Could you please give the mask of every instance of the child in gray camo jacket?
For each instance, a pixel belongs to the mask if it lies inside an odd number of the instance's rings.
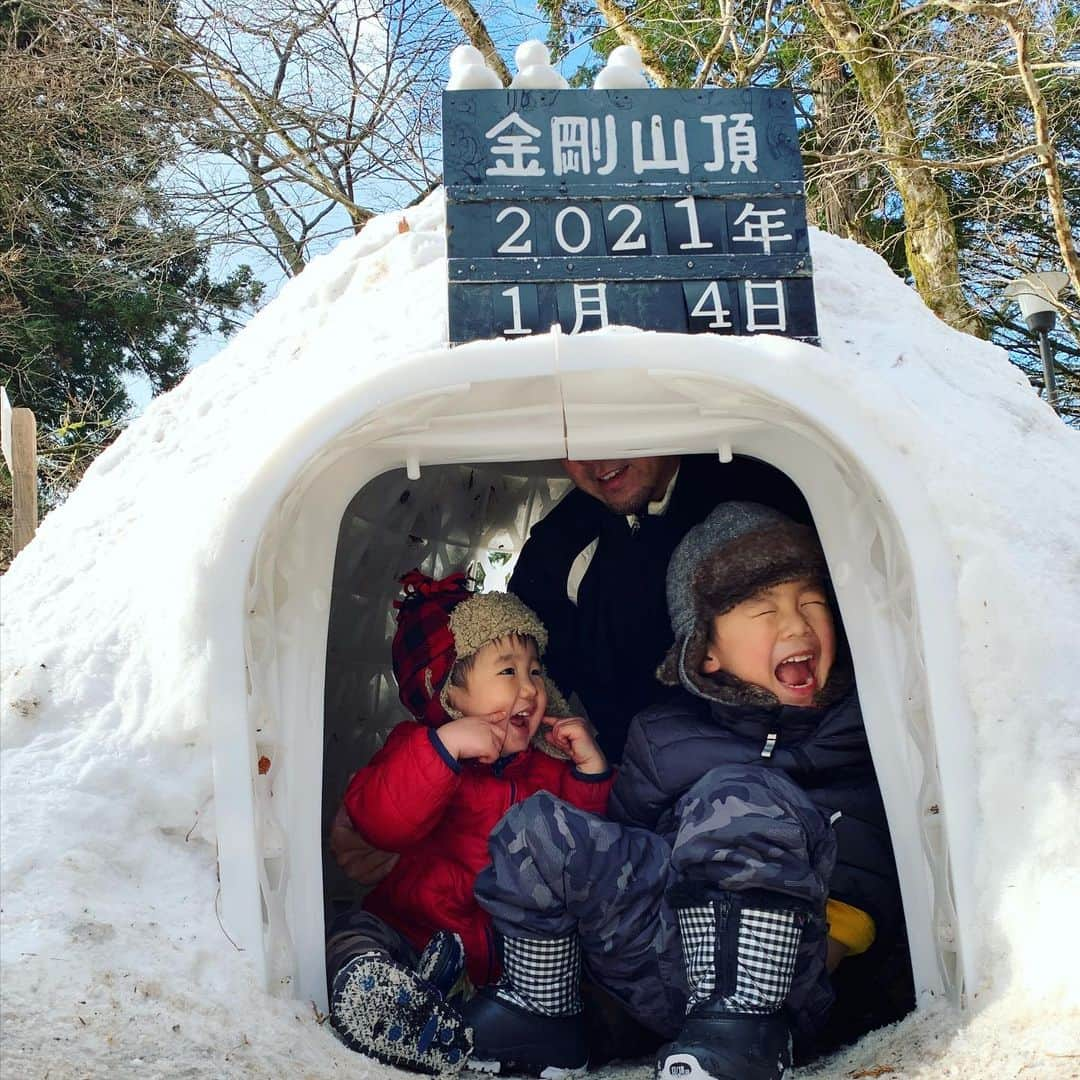
[[[507,961],[502,982],[480,993],[466,1013],[475,1037],[474,1058],[537,1075],[574,1074],[586,1068],[579,984],[582,952],[588,973],[643,1024],[672,1041],[658,1053],[658,1079],[777,1080],[791,1063],[791,1030],[809,1035],[823,1027],[834,999],[829,974],[846,956],[890,950],[903,926],[887,825],[847,655],[835,627],[825,559],[813,530],[757,503],[724,503],[684,537],[669,565],[666,593],[676,641],[657,674],[673,693],[635,718],[609,806],[610,821],[587,815],[542,792],[510,810],[491,835],[492,865],[477,878],[476,898],[491,915]]]

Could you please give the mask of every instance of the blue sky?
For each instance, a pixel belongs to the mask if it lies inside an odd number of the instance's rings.
[[[531,0],[515,0],[509,3],[492,3],[481,9],[489,31],[513,71],[513,50],[523,41],[535,37],[545,39],[547,32],[547,23]],[[220,248],[211,262],[216,274],[226,274],[232,267],[247,262],[266,285],[264,304],[271,302],[287,279],[273,260],[252,248],[237,251]],[[219,334],[207,334],[200,337],[190,356],[190,366],[195,367],[205,362],[222,350],[228,340]],[[142,411],[149,399],[149,387],[141,380],[133,380],[129,386],[137,411]],[[580,63],[580,57],[588,52],[587,43],[577,47],[562,66],[569,75]],[[326,241],[321,250],[327,250],[342,239],[340,235]],[[410,191],[402,189],[401,203],[407,202],[412,196]],[[310,254],[319,255],[320,247],[314,246]],[[463,33],[460,41],[466,42]]]

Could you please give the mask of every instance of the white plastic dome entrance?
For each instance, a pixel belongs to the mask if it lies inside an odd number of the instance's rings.
[[[392,370],[359,381],[282,445],[235,515],[219,550],[238,553],[211,566],[210,594],[235,615],[233,630],[213,643],[210,674],[216,811],[223,920],[231,936],[255,959],[269,988],[325,1005],[320,807],[325,663],[331,580],[342,513],[359,489],[383,472],[457,462],[500,462],[706,452],[751,454],[782,469],[803,489],[824,544],[855,660],[865,718],[899,863],[916,989],[959,998],[975,969],[974,951],[964,933],[974,913],[972,855],[961,839],[972,834],[975,811],[973,723],[961,685],[955,583],[938,525],[908,461],[863,420],[852,402],[815,377],[820,351],[794,342],[621,332],[614,366],[610,333],[577,337],[551,335],[514,343],[492,342],[411,355]],[[259,535],[239,535],[237,522],[264,521]]]

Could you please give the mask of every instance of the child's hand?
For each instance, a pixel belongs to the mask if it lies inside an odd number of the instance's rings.
[[[543,722],[545,739],[551,745],[568,754],[578,771],[587,774],[601,774],[609,768],[606,759],[596,743],[583,718],[579,717],[559,718],[545,717]]]
[[[466,717],[446,723],[437,729],[438,737],[446,749],[456,760],[475,759],[485,764],[492,764],[501,756],[507,733],[509,714],[505,709],[485,716]]]

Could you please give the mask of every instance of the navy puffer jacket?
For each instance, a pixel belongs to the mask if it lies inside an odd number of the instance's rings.
[[[638,714],[631,725],[622,765],[608,805],[611,819],[654,830],[671,841],[675,836],[674,805],[706,772],[721,766],[754,764],[781,770],[804,791],[827,819],[840,812],[833,825],[839,847],[836,867],[830,883],[830,896],[867,912],[874,920],[877,929],[875,952],[890,946],[902,922],[901,902],[885,812],[874,771],[857,695],[853,688],[836,703],[820,708],[710,702],[677,688],[666,699]],[[770,755],[762,756],[768,740],[775,735]]]

